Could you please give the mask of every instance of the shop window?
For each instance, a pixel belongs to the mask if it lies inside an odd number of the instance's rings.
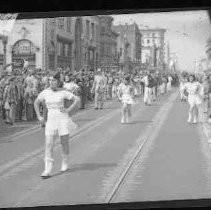
[[[68,17],[66,22],[67,26],[67,32],[71,32],[71,17]]]
[[[91,23],[91,27],[92,33],[91,31],[92,35],[91,38],[94,39],[95,34],[94,27],[94,23]]]
[[[90,36],[90,27],[89,29],[90,25],[90,21],[88,20],[86,20],[86,33],[88,40]]]
[[[59,19],[58,17],[58,28],[60,29],[64,29],[64,25],[65,19],[64,17],[60,17]]]

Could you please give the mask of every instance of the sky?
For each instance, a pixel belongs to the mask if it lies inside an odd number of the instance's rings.
[[[178,64],[180,69],[190,71],[194,71],[196,66],[195,61],[206,57],[206,44],[207,40],[211,35],[211,25],[207,11],[203,10],[196,11],[188,11],[170,12],[148,13],[125,14],[119,15],[111,15],[114,19],[113,23],[114,25],[127,23],[130,24],[136,22],[141,30],[147,27],[152,28],[163,28],[167,30],[165,36],[165,41],[169,43],[170,51],[177,54],[178,60]]]

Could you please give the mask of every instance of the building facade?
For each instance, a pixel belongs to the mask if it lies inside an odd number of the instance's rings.
[[[100,66],[109,69],[118,67],[117,46],[117,41],[118,33],[112,30],[112,26],[113,18],[110,16],[99,16],[100,20]]]
[[[16,21],[12,30],[10,34],[7,38],[6,53],[6,64],[8,64],[13,62],[14,64],[13,68],[15,69],[19,69],[21,65],[21,60],[24,59],[28,60],[30,69],[31,68],[42,68],[44,63],[43,62],[43,28],[43,23],[44,23],[42,19],[32,19],[28,20],[18,20]]]
[[[95,69],[99,66],[114,66],[118,64],[117,53],[117,40],[118,34],[112,30],[112,24],[113,18],[109,16],[84,16],[82,17],[63,17],[39,19],[17,20],[11,33],[7,38],[6,55],[7,64],[13,62],[15,69],[21,68],[21,62],[23,58],[29,62],[29,68],[40,68],[44,70],[55,70],[60,67],[61,68],[76,71],[83,69],[87,70],[91,69]],[[3,65],[4,57],[4,47],[1,41],[0,43],[0,65]]]
[[[164,29],[157,28],[155,29],[141,29],[140,31],[142,35],[142,63],[147,64],[151,67],[154,67],[162,70],[165,62],[165,51],[164,47],[165,47],[164,39],[166,30]]]
[[[138,27],[136,23],[135,23],[131,25],[126,24],[124,25],[115,25],[112,27],[114,31],[115,31],[120,34],[119,35],[118,49],[120,49],[122,45],[123,42],[124,44],[125,37],[130,44],[129,55],[132,61],[141,60],[141,34]]]

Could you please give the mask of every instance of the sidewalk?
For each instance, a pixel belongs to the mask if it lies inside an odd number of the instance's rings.
[[[11,136],[24,132],[28,132],[35,129],[40,127],[40,125],[38,121],[37,120],[29,122],[27,121],[23,121],[15,122],[15,125],[13,126],[6,124],[0,116],[0,139],[3,138]],[[79,109],[77,113],[82,113],[92,108],[93,106],[93,102],[88,102],[90,103],[86,104],[86,108],[84,109]]]

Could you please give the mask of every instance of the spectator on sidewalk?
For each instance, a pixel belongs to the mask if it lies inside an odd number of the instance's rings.
[[[8,79],[8,83],[6,87],[5,87],[3,99],[4,105],[6,116],[6,123],[9,124],[14,125],[15,121],[16,108],[18,99],[18,93],[17,86],[15,84],[15,77],[12,77]]]
[[[208,122],[211,123],[211,75],[208,75],[207,80],[208,85],[207,92],[207,112]]]

